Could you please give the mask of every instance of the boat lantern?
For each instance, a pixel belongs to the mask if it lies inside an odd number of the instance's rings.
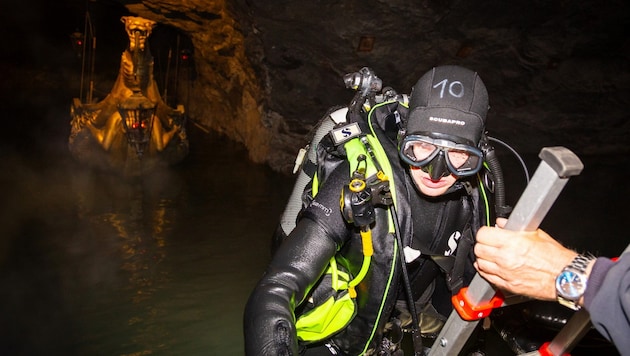
[[[118,105],[118,110],[121,116],[124,129],[127,138],[128,144],[135,148],[138,157],[142,157],[150,142],[156,105],[138,91]]]

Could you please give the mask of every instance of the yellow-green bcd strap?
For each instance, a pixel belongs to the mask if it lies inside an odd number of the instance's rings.
[[[383,172],[377,172],[376,166],[369,155],[366,155],[366,149],[364,145],[358,137],[351,140],[344,144],[348,160],[350,163],[350,170],[349,175],[352,176],[352,169],[356,166],[358,156],[361,155],[367,156],[367,168],[365,174],[366,177],[370,177],[374,175],[382,179],[384,174],[386,179],[390,181],[390,186],[393,186],[394,182],[390,180],[393,176],[391,166],[387,156],[379,141],[373,136],[373,135],[369,134],[366,137],[375,155],[376,159],[382,168]],[[388,218],[389,226],[389,232],[393,233],[395,232],[394,223],[390,213]],[[395,205],[396,203],[396,193],[395,189],[391,189],[392,198]]]

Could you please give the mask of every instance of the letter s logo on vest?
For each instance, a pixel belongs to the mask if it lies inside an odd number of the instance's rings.
[[[360,135],[361,134],[361,130],[358,123],[351,123],[344,126],[330,131],[330,135],[335,145],[338,145]]]
[[[459,231],[455,231],[449,238],[448,243],[447,242],[449,249],[445,251],[444,256],[449,256],[453,254],[458,245],[458,242],[462,235]]]

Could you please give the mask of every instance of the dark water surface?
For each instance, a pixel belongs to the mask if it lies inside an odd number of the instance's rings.
[[[0,319],[0,355],[138,355],[161,354],[184,355],[242,355],[242,309],[248,294],[268,261],[270,238],[291,186],[289,179],[248,161],[246,153],[241,146],[215,135],[193,135],[193,152],[183,164],[141,178],[131,179],[112,173],[96,172],[74,163],[60,150],[49,147],[40,155],[4,155],[1,165],[3,187],[0,257]]]

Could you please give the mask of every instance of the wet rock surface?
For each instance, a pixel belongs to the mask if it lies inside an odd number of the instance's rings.
[[[544,146],[563,145],[580,154],[605,154],[629,151],[624,143],[630,136],[627,108],[630,100],[629,44],[623,30],[630,24],[630,3],[618,0],[603,3],[595,1],[516,1],[484,0],[472,2],[460,1],[322,1],[304,2],[247,0],[219,1],[188,0],[162,1],[125,1],[89,2],[99,35],[124,39],[123,27],[118,22],[121,15],[130,14],[156,20],[161,27],[177,31],[192,49],[195,74],[187,79],[185,101],[190,119],[205,128],[216,131],[247,146],[252,161],[268,164],[278,171],[289,172],[297,149],[308,141],[308,132],[329,107],[348,103],[354,93],[343,85],[343,75],[367,66],[373,69],[385,85],[405,94],[422,74],[434,65],[457,64],[478,71],[488,87],[491,107],[488,122],[490,134],[508,142],[521,152],[536,153]],[[14,36],[7,36],[7,48],[28,47],[31,56],[50,44],[37,37],[37,31],[50,31],[52,26],[65,35],[83,27],[85,4],[43,3],[28,8],[18,3],[4,15],[3,33],[13,33],[15,24],[28,35],[24,43]],[[124,47],[110,53],[115,64]],[[61,10],[58,18],[46,17],[53,10]],[[109,49],[99,48],[99,56],[107,56]],[[15,16],[10,14],[28,14],[28,20]],[[96,21],[110,15],[110,21]]]

